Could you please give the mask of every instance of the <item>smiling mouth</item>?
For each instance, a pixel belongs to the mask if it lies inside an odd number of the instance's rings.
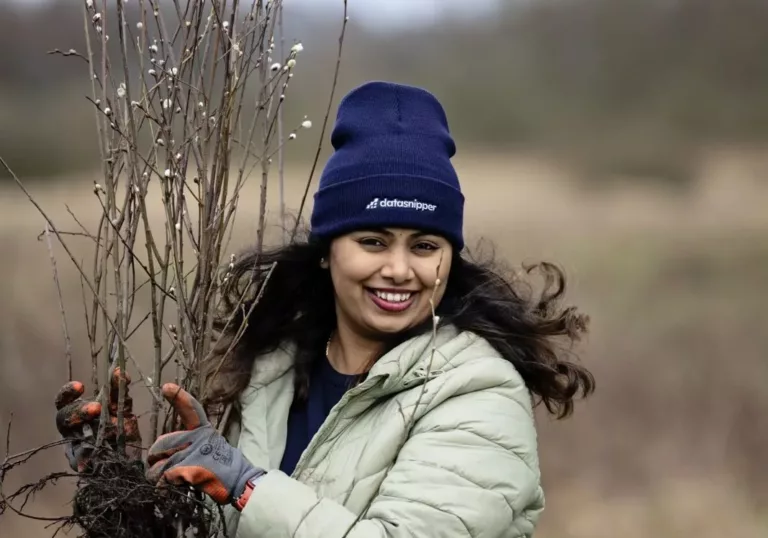
[[[396,292],[384,291],[370,288],[366,288],[367,293],[377,307],[388,312],[400,312],[405,310],[413,303],[418,292],[410,292],[406,291],[400,292]]]

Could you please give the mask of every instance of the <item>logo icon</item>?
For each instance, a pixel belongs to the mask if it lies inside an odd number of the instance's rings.
[[[366,206],[366,210],[371,210],[385,208],[412,209],[418,211],[424,211],[433,212],[437,210],[437,205],[424,202],[417,199],[409,200],[379,198],[377,197],[370,201]]]

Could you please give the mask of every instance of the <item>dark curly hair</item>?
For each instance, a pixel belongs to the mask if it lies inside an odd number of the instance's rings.
[[[329,273],[318,263],[329,251],[329,243],[300,240],[288,245],[261,252],[244,252],[230,268],[223,291],[223,306],[214,328],[217,333],[216,349],[203,367],[207,390],[202,402],[210,409],[217,409],[234,402],[249,383],[254,363],[262,356],[288,341],[296,345],[296,392],[299,400],[306,398],[311,364],[319,356],[336,324],[333,287]],[[491,256],[485,261],[473,260],[466,249],[464,253],[455,252],[444,296],[436,309],[442,324],[453,324],[460,330],[470,331],[485,339],[519,371],[537,404],[542,403],[550,413],[561,419],[573,413],[574,398],[591,394],[595,387],[594,376],[572,360],[572,346],[586,330],[588,318],[572,307],[561,308],[559,304],[565,292],[565,277],[561,269],[548,262],[525,267],[522,276],[506,269]],[[431,318],[420,326],[401,334],[385,344],[385,352],[411,337],[431,329]],[[537,294],[524,277],[540,271],[544,286]]]

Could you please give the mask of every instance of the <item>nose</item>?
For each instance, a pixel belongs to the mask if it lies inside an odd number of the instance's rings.
[[[386,260],[381,270],[382,276],[396,284],[401,284],[413,279],[415,276],[410,260],[410,252],[406,249],[396,248],[388,251]]]

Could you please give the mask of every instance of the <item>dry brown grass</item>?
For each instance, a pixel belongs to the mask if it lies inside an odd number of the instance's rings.
[[[495,242],[499,252],[514,264],[545,258],[563,265],[571,279],[570,298],[592,316],[592,332],[580,355],[597,375],[598,391],[592,400],[578,407],[574,418],[556,425],[541,417],[541,453],[548,504],[538,535],[542,538],[716,538],[756,538],[768,535],[768,475],[762,459],[768,442],[768,390],[768,316],[765,309],[768,279],[768,186],[753,181],[766,170],[762,161],[721,153],[703,165],[699,188],[685,195],[630,188],[608,193],[587,192],[566,186],[567,173],[535,158],[468,155],[457,160],[467,195],[467,224],[471,241],[481,235]],[[52,399],[66,375],[58,310],[45,243],[35,241],[43,222],[15,189],[0,189],[3,225],[0,229],[0,352],[0,419],[6,424],[11,410],[15,411],[13,448],[20,449],[56,439]],[[69,221],[64,202],[78,215],[97,214],[91,192],[91,178],[72,178],[30,188],[63,229]],[[79,286],[74,270],[59,258],[75,353],[85,357]],[[230,251],[254,241],[259,199],[254,189],[247,192]],[[12,479],[15,483],[66,468],[63,454],[54,449]],[[58,515],[67,510],[68,489],[62,486],[42,493],[33,509],[39,515]],[[7,516],[0,523],[0,536],[49,537],[41,524]],[[295,208],[307,167],[291,169],[287,197]],[[75,376],[88,380],[88,359],[75,363]],[[142,413],[150,404],[138,394],[135,407]],[[147,362],[152,343],[147,339]]]

